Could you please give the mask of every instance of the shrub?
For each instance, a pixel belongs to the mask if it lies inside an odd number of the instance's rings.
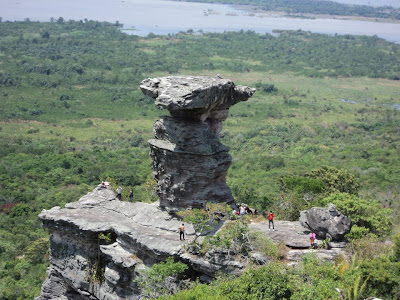
[[[395,235],[393,239],[394,243],[394,257],[395,261],[400,262],[400,233],[399,233]]]
[[[27,216],[30,213],[31,209],[27,204],[19,203],[11,210],[10,216],[11,218]]]
[[[228,299],[237,300],[252,299],[250,300],[263,299],[290,299],[292,292],[289,282],[289,275],[285,265],[278,263],[270,263],[266,266],[258,269],[246,271],[241,277],[235,280],[227,281],[219,285],[215,292],[219,295],[225,295]]]
[[[142,273],[135,282],[136,282],[141,289],[144,294],[152,298],[158,297],[162,295],[171,294],[171,279],[175,278],[182,273],[188,268],[187,265],[181,262],[174,262],[173,258],[169,257],[166,261],[155,264],[149,269],[143,272]]]
[[[197,208],[181,211],[177,213],[183,220],[185,222],[192,223],[196,232],[197,237],[205,233],[210,230],[217,225],[219,220],[226,219],[230,214],[230,208],[228,205],[208,202],[206,205],[205,209],[197,209]]]
[[[203,254],[212,248],[223,248],[228,250],[229,254],[236,255],[247,255],[248,251],[252,248],[250,242],[249,229],[247,224],[242,218],[234,221],[229,221],[217,234],[211,237],[206,238],[202,246],[202,252]]]
[[[142,136],[140,135],[136,135],[132,137],[131,146],[134,147],[138,147],[142,144],[144,140]]]
[[[42,263],[45,261],[45,257],[48,255],[49,249],[49,239],[47,238],[39,238],[26,248],[25,253],[25,258],[34,264]]]
[[[292,175],[294,176],[289,176],[281,177],[279,180],[279,185],[280,183],[282,189],[286,191],[291,190],[293,190],[299,193],[305,193],[310,192],[314,194],[316,194],[321,193],[325,191],[325,185],[322,179],[318,178],[311,178],[300,176]]]
[[[336,192],[353,194],[357,194],[358,190],[360,186],[359,181],[354,175],[343,169],[339,169],[332,167],[326,166],[322,166],[320,169],[313,170],[305,175],[305,177],[318,179],[323,181],[327,190],[331,192]]]
[[[252,246],[253,246],[256,251],[260,252],[265,255],[268,256],[269,259],[274,260],[278,260],[283,259],[286,254],[286,247],[284,243],[277,243],[273,241],[269,238],[265,236],[255,232],[253,232],[250,236]]]
[[[347,238],[352,240],[361,239],[365,237],[370,231],[368,228],[364,227],[361,226],[361,227],[356,224],[354,224],[351,229],[350,233],[346,236]]]

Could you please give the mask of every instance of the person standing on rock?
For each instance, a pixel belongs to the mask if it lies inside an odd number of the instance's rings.
[[[185,228],[183,222],[182,224],[179,228],[180,238],[180,240],[185,240]]]
[[[129,202],[131,202],[132,204],[133,200],[133,189],[131,188],[129,192]]]
[[[272,225],[272,230],[274,230],[274,222],[273,220],[275,216],[273,212],[271,210],[268,214],[269,226],[269,230],[271,230],[271,223]]]
[[[309,235],[310,240],[311,248],[315,248],[315,243],[316,235],[315,233],[311,231]]]
[[[117,197],[120,201],[122,198],[122,188],[119,186],[116,191],[117,191]]]
[[[239,208],[240,216],[246,215],[244,214],[246,213],[244,204],[241,204]]]

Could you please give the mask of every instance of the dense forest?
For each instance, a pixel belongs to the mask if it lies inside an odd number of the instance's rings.
[[[127,199],[128,188],[133,187],[136,201],[154,201],[155,197],[147,139],[151,138],[153,124],[157,117],[167,113],[157,109],[152,100],[141,93],[139,85],[144,78],[174,74],[214,75],[219,74],[237,83],[256,87],[258,91],[249,101],[232,107],[220,136],[222,143],[230,147],[233,162],[228,175],[228,183],[236,199],[262,211],[273,209],[279,219],[296,220],[299,210],[330,201],[352,216],[357,216],[355,229],[351,232],[352,246],[359,254],[359,261],[342,272],[339,265],[320,264],[309,258],[303,269],[278,271],[271,265],[273,272],[255,270],[237,279],[222,278],[213,286],[199,285],[176,299],[201,299],[199,295],[223,295],[237,288],[244,293],[251,290],[250,278],[258,278],[254,286],[268,293],[283,293],[285,299],[311,299],[319,291],[322,299],[339,299],[330,293],[334,282],[346,283],[368,279],[366,294],[398,300],[400,293],[400,239],[396,240],[398,232],[400,205],[400,111],[396,109],[400,98],[400,46],[375,37],[340,35],[330,36],[301,31],[283,31],[275,35],[254,33],[249,31],[195,34],[191,31],[165,36],[150,35],[143,38],[122,33],[119,29],[120,25],[88,20],[69,21],[59,18],[48,23],[28,22],[0,22],[0,183],[0,299],[31,299],[39,294],[48,262],[48,233],[43,230],[37,217],[41,210],[75,201],[104,179],[123,186],[123,200]],[[308,277],[314,289],[306,296],[300,278]],[[269,282],[276,282],[276,289],[270,291],[262,286]]]
[[[351,16],[375,18],[382,18],[400,20],[400,10],[389,6],[385,6],[377,7],[365,5],[351,5],[332,1],[320,0],[184,0],[182,1],[232,4],[243,5],[251,5],[257,10],[285,12],[289,14],[317,14],[343,16]]]

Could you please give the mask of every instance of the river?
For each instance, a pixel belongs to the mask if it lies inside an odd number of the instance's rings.
[[[28,17],[31,21],[49,21],[51,17],[78,20],[88,19],[113,22],[118,21],[124,25],[125,32],[145,36],[150,33],[159,34],[175,33],[191,29],[195,31],[214,32],[250,30],[260,33],[271,33],[273,29],[296,30],[300,29],[313,32],[331,34],[376,35],[393,42],[400,43],[400,24],[331,19],[305,19],[280,17],[263,13],[251,15],[247,12],[228,5],[180,2],[157,0],[81,0],[77,1],[65,0],[0,0],[0,16],[4,20],[23,20]],[[342,1],[363,1],[361,0],[338,0]]]

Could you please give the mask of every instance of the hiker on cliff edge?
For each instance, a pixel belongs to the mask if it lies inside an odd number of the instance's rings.
[[[273,212],[272,213],[272,209],[268,214],[269,226],[269,230],[271,230],[271,223],[272,225],[272,229],[274,232],[274,222],[273,220],[275,216]]]

